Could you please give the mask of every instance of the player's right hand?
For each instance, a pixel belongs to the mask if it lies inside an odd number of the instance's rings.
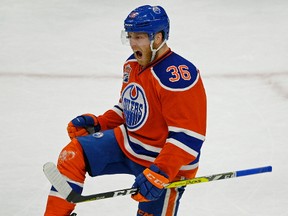
[[[168,176],[155,165],[151,165],[150,168],[147,168],[141,173],[136,177],[135,182],[132,187],[134,188],[138,188],[139,190],[137,194],[132,195],[133,199],[139,202],[147,202],[156,200],[160,197],[164,190],[164,186],[169,182]]]
[[[97,117],[92,114],[84,114],[79,116],[78,116],[71,121],[69,123],[67,127],[68,134],[71,140],[76,137],[83,136],[94,133],[100,131],[100,126],[98,122]]]

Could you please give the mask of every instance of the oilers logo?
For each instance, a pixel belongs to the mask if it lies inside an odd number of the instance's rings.
[[[144,90],[143,89],[139,84],[135,83],[131,83],[123,90],[122,95],[122,102],[124,115],[126,122],[126,123],[128,130],[133,131],[137,130],[143,126],[147,119],[148,115],[148,105]]]

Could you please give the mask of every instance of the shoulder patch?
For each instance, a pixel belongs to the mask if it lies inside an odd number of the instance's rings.
[[[184,91],[191,88],[197,83],[199,76],[198,70],[196,68],[193,64],[180,56],[174,53],[173,54],[169,56],[161,62],[153,67],[151,71],[152,71],[153,76],[157,79],[160,85],[164,88],[168,90],[175,91]]]
[[[130,75],[132,71],[132,66],[129,64],[133,64],[134,62],[138,62],[137,61],[134,56],[133,53],[126,61],[124,64],[123,69],[123,75],[122,80],[123,78],[123,83],[128,83],[130,78]]]

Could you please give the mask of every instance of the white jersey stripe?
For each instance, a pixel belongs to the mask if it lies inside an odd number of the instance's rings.
[[[188,146],[177,140],[172,138],[168,138],[167,141],[167,142],[171,143],[176,146],[180,148],[188,153],[192,155],[196,158],[197,158],[198,154],[198,152],[197,152],[191,148],[188,147]]]
[[[117,107],[113,107],[112,110],[119,116],[123,119],[123,112],[119,109]]]
[[[156,147],[152,146],[151,146],[140,141],[131,136],[130,135],[130,140],[134,143],[135,143],[147,150],[150,151],[158,153],[161,153],[159,152],[163,149],[161,148]]]
[[[199,166],[199,162],[195,164],[182,166],[180,169],[182,171],[192,170],[197,168]]]
[[[154,157],[150,157],[145,155],[138,154],[135,152],[134,152],[129,143],[126,131],[124,125],[121,125],[120,128],[122,132],[124,139],[124,146],[127,151],[132,155],[140,159],[148,161],[153,163],[155,159]]]
[[[151,162],[153,163],[156,160],[154,159],[156,158],[141,154],[138,154],[132,149],[128,140],[128,136],[125,129],[124,125],[121,125],[120,128],[124,138],[124,147],[130,154],[139,159]],[[192,149],[191,149],[182,143],[174,139],[170,138],[171,139],[166,140],[173,144],[187,152],[195,157],[199,156],[198,155],[198,153]],[[143,143],[136,139],[132,137],[130,137],[131,141],[134,142],[149,151],[159,152],[161,151],[161,148],[159,148],[153,147]],[[182,171],[192,170],[198,167],[199,163],[197,163],[195,164],[189,165],[185,165],[180,168],[181,172]]]

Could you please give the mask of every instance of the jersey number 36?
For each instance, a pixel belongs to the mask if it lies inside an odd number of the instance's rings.
[[[191,75],[189,71],[187,70],[189,69],[188,66],[184,65],[180,65],[177,67],[173,65],[171,66],[169,66],[166,70],[166,72],[170,72],[172,76],[169,80],[171,82],[176,82],[180,80],[182,78],[184,80],[189,80],[191,79]]]

